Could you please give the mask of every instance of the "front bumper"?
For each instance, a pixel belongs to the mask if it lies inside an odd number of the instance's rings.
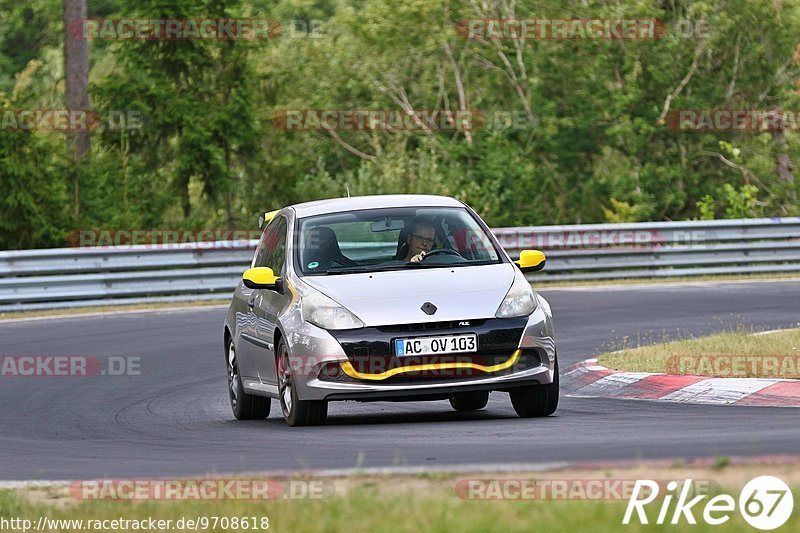
[[[516,387],[552,383],[555,358],[555,346],[550,315],[540,306],[531,316],[519,319],[492,319],[480,321],[480,326],[443,325],[434,329],[421,331],[398,331],[392,327],[374,328],[329,333],[319,329],[316,335],[327,336],[326,353],[330,355],[334,342],[340,357],[324,357],[328,365],[339,365],[345,371],[336,378],[311,372],[296,381],[298,397],[303,400],[408,400],[445,398],[455,393],[489,390],[508,390]],[[453,364],[421,360],[415,361],[416,368],[405,367],[393,354],[392,342],[395,338],[466,333],[478,333],[480,355],[475,354],[477,366],[484,368],[463,371]],[[316,354],[306,352],[309,344],[294,345],[290,344],[290,354],[294,357],[312,357]],[[385,377],[380,375],[390,368],[402,370]],[[455,370],[448,374],[448,367]],[[463,361],[465,353],[458,357]]]
[[[318,380],[312,380],[306,384],[315,393],[313,399],[373,401],[390,400],[409,400],[407,401],[445,399],[454,394],[468,392],[499,390],[504,391],[523,386],[552,383],[553,379],[552,369],[544,365],[511,374],[459,381],[455,380],[440,382],[394,385],[382,385],[359,383],[335,383]]]

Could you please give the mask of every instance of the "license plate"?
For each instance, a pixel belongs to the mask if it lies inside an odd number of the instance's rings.
[[[438,354],[467,353],[477,351],[477,334],[466,334],[462,335],[454,335],[430,337],[419,338],[395,339],[395,352],[397,356],[425,355]]]

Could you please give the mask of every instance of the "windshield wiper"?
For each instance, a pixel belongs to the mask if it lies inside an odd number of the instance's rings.
[[[339,274],[355,273],[368,272],[372,270],[364,266],[358,266],[354,267],[348,267],[325,270],[314,274],[332,275]]]
[[[356,273],[378,272],[383,271],[399,270],[410,267],[413,268],[417,268],[421,266],[426,266],[418,263],[397,263],[397,264],[378,266],[359,266],[338,268],[330,269],[326,271],[319,272],[318,274],[330,275]]]
[[[388,265],[378,266],[360,266],[337,268],[327,270],[314,273],[316,275],[331,275],[357,273],[365,273],[411,269],[443,268],[447,268],[467,266],[477,266],[496,263],[496,261],[468,261],[459,263],[435,263],[413,262],[405,262]]]

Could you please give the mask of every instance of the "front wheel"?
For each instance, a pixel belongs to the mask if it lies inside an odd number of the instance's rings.
[[[238,420],[247,420],[264,419],[269,416],[272,401],[268,398],[253,395],[245,392],[243,388],[242,381],[235,353],[235,348],[232,340],[229,344],[227,356],[227,366],[229,399],[234,417]]]
[[[558,365],[556,361],[554,369],[554,374],[553,383],[545,385],[536,385],[514,389],[510,392],[510,396],[513,407],[518,416],[525,418],[536,417],[544,417],[553,414],[557,408],[559,397],[559,380]]]
[[[327,416],[327,401],[317,401],[299,400],[297,396],[297,389],[295,385],[295,376],[291,366],[285,342],[282,338],[277,347],[277,362],[276,367],[279,386],[280,403],[285,421],[290,426],[300,426],[319,425],[324,423]]]

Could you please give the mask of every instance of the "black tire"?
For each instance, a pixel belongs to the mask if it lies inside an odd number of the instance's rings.
[[[477,391],[479,392],[461,393],[450,397],[449,401],[453,409],[457,411],[473,411],[482,409],[487,405],[489,397],[489,391]]]
[[[237,361],[235,355],[235,348],[233,342],[231,341],[228,348],[228,354],[226,355],[227,365],[229,399],[234,417],[238,420],[251,420],[264,419],[269,416],[271,407],[271,400],[268,398],[249,394],[244,391]]]
[[[294,385],[294,379],[285,342],[282,338],[276,350],[276,369],[279,387],[279,394],[282,413],[287,424],[292,427],[299,426],[310,426],[324,424],[327,416],[327,401],[317,401],[299,400],[297,396],[297,389]]]
[[[517,415],[523,418],[540,417],[548,416],[554,413],[557,409],[559,397],[559,378],[558,365],[556,360],[555,365],[553,383],[545,385],[536,385],[514,389],[510,393],[511,402]]]

